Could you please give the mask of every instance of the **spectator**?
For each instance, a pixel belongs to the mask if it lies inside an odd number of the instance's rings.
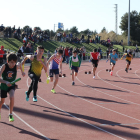
[[[83,60],[85,60],[86,50],[86,49],[83,45]]]
[[[66,47],[65,50],[65,54],[66,64],[70,63],[69,62],[69,58],[68,47]]]
[[[20,59],[22,55],[23,57],[23,52],[21,51],[21,47],[19,47],[19,49],[17,53],[18,61],[18,62],[22,61]]]
[[[1,46],[0,53],[0,63],[3,63],[3,58],[4,50],[4,46]]]

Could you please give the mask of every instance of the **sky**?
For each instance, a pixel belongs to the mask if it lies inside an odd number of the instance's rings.
[[[15,25],[17,29],[20,26],[22,28],[26,25],[28,25],[33,28],[34,27],[39,27],[43,30],[47,29],[52,30],[54,30],[54,24],[56,25],[55,30],[56,32],[57,28],[58,22],[63,23],[64,27],[64,29],[69,29],[75,26],[79,29],[77,30],[80,31],[88,29],[92,31],[96,30],[98,33],[105,27],[109,33],[111,30],[115,31],[115,5],[113,4],[118,4],[118,32],[120,35],[122,31],[119,27],[121,21],[121,17],[127,12],[128,12],[128,8],[129,0],[22,0],[24,1],[16,0],[2,0],[0,3],[1,6],[0,11],[0,25],[2,24],[5,26],[11,26],[13,27]],[[140,6],[140,0],[131,0],[131,11],[135,10],[140,13],[139,4]]]

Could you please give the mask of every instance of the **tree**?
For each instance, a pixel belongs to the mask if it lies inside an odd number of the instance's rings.
[[[27,28],[31,28],[27,25],[23,27],[23,29],[25,32]]]
[[[130,25],[130,32],[131,40],[136,41],[134,42],[139,42],[140,44],[140,34],[139,36],[140,32],[140,13],[139,13],[136,11],[132,11],[130,14],[130,22],[131,20]],[[119,26],[124,33],[123,33],[126,37],[128,34],[128,13],[125,13],[123,17],[122,15],[120,26]]]
[[[102,33],[106,31],[106,28],[104,26],[103,29],[101,31]]]
[[[95,30],[93,33],[94,36],[98,34],[99,33]]]
[[[36,30],[41,30],[41,28],[39,27],[34,27],[34,30],[38,31]]]
[[[92,32],[88,29],[87,29],[83,31],[83,34],[86,35],[90,34]]]
[[[78,31],[78,28],[75,26],[74,26],[68,31],[73,34],[75,33],[76,34],[80,33]]]

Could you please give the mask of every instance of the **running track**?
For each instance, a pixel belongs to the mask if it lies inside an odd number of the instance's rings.
[[[56,88],[57,95],[50,92],[53,83],[46,84],[46,77],[43,70],[41,80],[43,81],[39,83],[38,94],[38,102],[33,102],[32,99],[32,93],[31,93],[29,102],[26,102],[25,97],[25,93],[30,83],[30,79],[28,79],[27,72],[30,66],[25,66],[26,76],[18,83],[19,89],[16,90],[15,96],[15,100],[14,115],[15,120],[12,124],[8,120],[8,108],[9,100],[7,99],[1,111],[0,134],[0,140],[46,140],[120,140],[140,140],[140,82],[140,78],[139,59],[133,59],[131,66],[132,70],[127,73],[124,71],[125,67],[125,60],[119,61],[117,63],[114,70],[113,77],[105,70],[110,67],[109,62],[107,64],[105,60],[100,60],[99,66],[96,73],[96,77],[94,80],[92,75],[84,75],[85,70],[91,71],[92,67],[91,63],[87,62],[83,62],[78,75],[77,79],[75,81],[76,85],[72,86],[70,71],[68,65],[63,64],[63,72],[68,76],[65,78],[60,78],[58,85]],[[18,77],[21,77],[19,70]]]

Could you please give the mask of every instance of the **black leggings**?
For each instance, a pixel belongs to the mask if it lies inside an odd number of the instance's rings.
[[[32,81],[28,90],[27,95],[31,95],[30,94],[33,89],[33,94],[35,97],[37,92],[38,86],[38,81],[40,77],[36,76],[35,73],[29,71],[28,74],[28,75],[31,79]]]

